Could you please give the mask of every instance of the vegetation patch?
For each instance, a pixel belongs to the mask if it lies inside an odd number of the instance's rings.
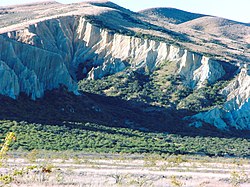
[[[68,150],[101,153],[134,153],[167,154],[181,154],[198,155],[221,156],[227,156],[248,157],[250,154],[250,139],[234,138],[202,137],[198,136],[194,137],[186,136],[182,136],[175,134],[162,133],[144,132],[127,128],[109,127],[92,123],[67,122],[60,124],[49,125],[24,122],[8,121],[0,121],[0,128],[1,140],[10,131],[15,133],[16,137],[16,141],[11,144],[11,149],[26,150],[31,150],[35,149],[46,150],[55,150],[57,151]],[[173,162],[183,162],[178,156]],[[32,155],[37,153],[31,152]],[[28,158],[32,158],[31,154]]]
[[[228,83],[228,81],[219,81],[212,85],[207,84],[205,87],[193,90],[186,85],[182,77],[176,74],[177,68],[175,62],[165,61],[152,72],[141,73],[137,71],[134,71],[129,68],[125,71],[96,80],[84,79],[79,82],[79,89],[83,91],[102,95],[119,97],[128,100],[134,100],[158,106],[169,107],[174,107],[181,110],[188,110],[192,112],[199,112],[206,111],[216,106],[221,106],[226,101],[226,97],[219,93]]]

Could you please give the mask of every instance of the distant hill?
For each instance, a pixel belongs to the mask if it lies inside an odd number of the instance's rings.
[[[151,8],[149,9],[143,10],[138,13],[140,13],[144,15],[146,15],[150,17],[160,19],[169,22],[169,23],[178,24],[186,22],[192,20],[202,17],[206,16],[202,14],[198,14],[185,11],[173,8]]]
[[[218,37],[226,37],[235,40],[244,40],[244,39],[250,32],[250,28],[247,24],[230,20],[218,17],[209,16],[205,16],[180,24],[179,26],[183,28],[189,28],[205,32],[211,34],[215,35]]]

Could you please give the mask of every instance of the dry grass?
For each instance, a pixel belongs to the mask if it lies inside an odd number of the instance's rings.
[[[138,155],[112,155],[108,158],[100,158],[98,154],[95,155],[91,154],[75,159],[65,158],[67,159],[36,159],[35,163],[31,163],[28,159],[22,158],[10,159],[0,171],[1,173],[15,169],[18,172],[33,165],[34,169],[15,177],[10,186],[160,186],[219,186],[223,187],[230,186],[240,186],[245,187],[250,185],[249,175],[250,173],[250,162],[246,159],[236,159],[216,158],[200,157],[170,156],[166,158],[162,158],[156,155],[147,156],[143,158],[138,158]],[[238,163],[244,163],[242,165]]]

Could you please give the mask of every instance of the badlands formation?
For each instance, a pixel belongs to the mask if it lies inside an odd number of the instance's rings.
[[[190,126],[198,127],[208,123],[226,131],[231,128],[250,130],[250,106],[249,102],[250,94],[250,49],[249,45],[250,31],[249,25],[211,16],[193,14],[173,9],[159,9],[147,10],[136,13],[109,2],[91,1],[89,2],[65,5],[54,2],[50,2],[12,7],[0,7],[0,22],[3,27],[0,30],[0,94],[17,100],[20,93],[24,93],[34,100],[43,97],[46,90],[52,90],[63,85],[70,91],[79,94],[77,82],[82,79],[99,79],[120,72],[129,68],[134,71],[151,73],[167,61],[175,62],[177,67],[175,74],[180,76],[184,85],[193,90],[212,85],[221,80],[230,82],[219,92],[226,97],[225,103],[204,112],[200,112],[192,116],[188,116],[184,118]],[[168,18],[168,14],[159,14],[163,11],[178,15],[176,23],[173,16]],[[182,15],[187,19],[180,19]],[[212,25],[214,29],[208,29]]]

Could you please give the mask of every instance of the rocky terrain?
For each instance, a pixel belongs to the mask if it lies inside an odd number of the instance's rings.
[[[130,100],[142,101],[154,108],[153,112],[157,114],[156,107],[176,113],[186,110],[169,123],[178,123],[189,126],[200,127],[211,125],[223,130],[250,130],[250,106],[248,101],[250,93],[250,74],[249,70],[250,54],[249,40],[250,36],[250,28],[248,24],[205,15],[194,14],[174,9],[164,8],[147,10],[136,13],[107,1],[92,1],[82,3],[65,5],[54,2],[50,2],[9,7],[1,7],[0,22],[2,26],[0,30],[0,94],[18,100],[23,93],[32,99],[36,100],[43,97],[46,91],[56,89],[63,86],[69,91],[79,95],[84,91],[95,93],[101,89],[92,90],[96,87],[100,87],[105,83],[107,88],[102,88],[102,95],[123,98]],[[145,76],[149,78],[140,84],[143,90],[127,92],[115,90],[114,86],[106,81],[108,77],[113,78],[121,85],[131,80],[131,73],[138,75],[132,83],[140,82],[141,78]],[[145,90],[146,84],[153,85],[148,87],[150,92],[157,93],[163,97],[159,99],[141,100],[141,96],[150,96]],[[91,90],[87,88],[90,83],[94,85]],[[128,93],[138,93],[130,97]],[[198,103],[197,108],[191,107]],[[134,121],[126,123],[131,125]],[[222,99],[219,102],[217,96]],[[139,122],[142,127],[143,122]]]

